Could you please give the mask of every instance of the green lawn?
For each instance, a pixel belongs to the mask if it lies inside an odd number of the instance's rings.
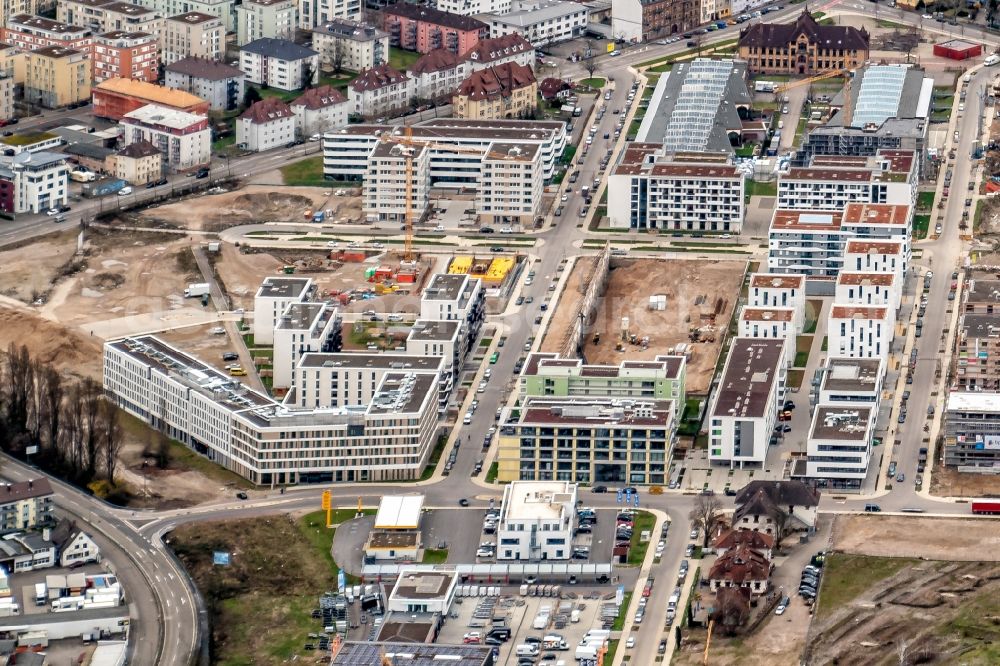
[[[922,209],[929,210],[933,208],[935,193],[934,191],[926,191],[924,192],[919,192],[917,198],[917,202],[916,204],[918,209]]]
[[[628,564],[639,566],[643,563],[649,543],[652,541],[653,535],[650,535],[650,541],[644,542],[639,541],[642,531],[652,531],[655,524],[655,516],[649,512],[639,511],[635,517],[628,559]]]
[[[739,148],[735,152],[738,157],[752,157],[755,149],[756,145],[752,143],[747,143]]]
[[[808,361],[809,352],[796,352],[794,359],[794,367],[799,368],[805,368]]]
[[[448,555],[448,549],[425,549],[420,563],[427,564],[443,564],[446,562]]]
[[[408,51],[394,47],[390,47],[390,51],[389,62],[390,66],[397,70],[402,71],[409,69],[421,56],[422,54],[412,51]]]
[[[821,344],[821,351],[828,351],[828,336],[824,336],[823,340]]]
[[[498,476],[498,462],[492,462],[487,472],[485,479],[486,483],[494,483]]]
[[[598,89],[603,88],[606,83],[606,79],[599,77],[593,77],[589,78],[582,79],[577,83],[582,86],[588,86],[592,88]]]
[[[771,182],[761,182],[753,180],[746,180],[746,193],[748,197],[757,196],[776,196],[777,190],[777,181]]]
[[[808,334],[815,333],[817,324],[818,316],[822,307],[822,300],[807,300],[805,309],[803,333]]]
[[[818,605],[815,615],[817,619],[849,603],[873,585],[888,578],[906,566],[916,563],[918,560],[902,558],[874,557],[836,553],[832,553],[827,556],[824,568]]]
[[[930,215],[924,214],[920,215],[914,215],[913,220],[913,228],[912,235],[914,240],[918,240],[926,238],[929,230]]]
[[[284,183],[288,186],[300,186],[331,187],[330,183],[323,178],[323,155],[317,155],[280,167]]]
[[[612,628],[612,631],[622,631],[626,620],[631,597],[633,593],[630,591],[625,591],[623,595],[623,600],[618,615],[614,621]]]
[[[572,164],[575,155],[577,150],[577,146],[571,144],[567,144],[560,158],[560,162],[567,165]]]
[[[421,476],[421,480],[427,480],[432,476],[443,453],[447,440],[447,435],[441,435],[438,439],[429,457],[428,462]]]
[[[273,98],[277,98],[287,102],[291,102],[302,94],[302,90],[288,91],[282,90],[275,88],[270,88],[256,87],[262,99]]]
[[[213,142],[212,145],[212,152],[222,152],[235,145],[236,138],[235,134],[231,135]]]

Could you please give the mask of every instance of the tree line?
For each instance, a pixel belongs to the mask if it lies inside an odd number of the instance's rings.
[[[0,449],[19,458],[28,457],[29,447],[38,447],[29,459],[43,469],[77,485],[85,487],[95,481],[106,479],[113,488],[119,456],[124,439],[117,407],[104,398],[100,384],[88,377],[78,381],[67,381],[52,365],[31,357],[26,346],[11,343],[0,363]]]

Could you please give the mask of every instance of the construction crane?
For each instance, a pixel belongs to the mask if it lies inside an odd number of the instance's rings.
[[[844,104],[842,112],[843,116],[843,127],[849,127],[852,116],[851,95],[852,70],[844,68],[838,68],[825,71],[810,77],[790,82],[780,86],[775,87],[774,94],[777,96],[789,90],[805,85],[809,85],[815,82],[844,75],[846,79],[844,94]]]
[[[711,619],[707,631],[706,643],[703,658],[703,664],[707,664],[712,633],[714,625],[714,619]]]
[[[404,222],[405,230],[404,261],[413,261],[413,161],[418,148],[429,150],[439,150],[452,153],[472,155],[482,157],[486,151],[481,149],[442,144],[431,141],[414,140],[412,126],[404,126],[402,136],[394,134],[383,135],[382,140],[405,147],[402,153],[405,163],[405,180],[404,193],[405,199]]]

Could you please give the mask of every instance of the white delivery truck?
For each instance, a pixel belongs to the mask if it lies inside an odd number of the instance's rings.
[[[184,298],[192,298],[207,295],[210,293],[210,285],[207,283],[193,283],[188,285],[184,292]]]
[[[35,602],[37,606],[45,606],[48,599],[46,584],[41,582],[35,584]]]

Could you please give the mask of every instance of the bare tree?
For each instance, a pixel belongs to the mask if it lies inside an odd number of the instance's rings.
[[[98,431],[102,400],[100,388],[94,380],[88,377],[81,382],[81,408],[83,424],[83,436],[85,460],[81,461],[87,480],[94,478],[97,469],[99,452],[99,435]]]
[[[336,40],[333,45],[333,49],[330,60],[334,73],[338,74],[342,72],[343,64],[346,55],[342,40]]]
[[[717,526],[723,523],[724,519],[722,512],[722,505],[718,498],[713,495],[699,495],[697,498],[689,516],[696,528],[702,530],[704,534],[703,541],[703,548],[707,548],[711,534]]]
[[[776,549],[780,550],[782,540],[787,534],[792,521],[792,515],[791,511],[786,511],[780,508],[776,508],[775,513],[771,516],[775,525],[775,545]]]
[[[63,406],[61,421],[63,425],[60,432],[60,456],[64,465],[68,468],[68,474],[70,478],[78,477],[81,466],[82,457],[83,421],[81,410],[82,399],[80,385],[74,385],[68,394]]]
[[[119,457],[124,439],[120,421],[118,408],[106,401],[102,401],[98,414],[98,440],[103,462],[105,477],[113,485]]]
[[[56,448],[59,434],[60,420],[64,391],[61,375],[49,365],[44,367],[44,389],[41,394],[40,410],[43,414],[42,438],[42,445],[52,450]]]
[[[731,636],[736,634],[740,627],[744,625],[749,618],[750,612],[749,604],[738,588],[723,587],[718,590],[712,616],[716,623],[722,627],[723,633]]]
[[[3,387],[6,404],[6,426],[8,435],[7,440],[8,445],[16,437],[27,431],[30,398],[32,394],[33,377],[33,369],[29,353],[25,346],[18,346],[12,343],[8,346],[7,360],[3,377]]]

